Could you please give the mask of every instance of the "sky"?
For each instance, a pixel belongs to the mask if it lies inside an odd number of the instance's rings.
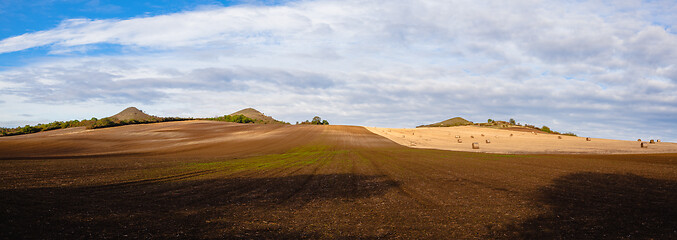
[[[677,142],[677,1],[540,1],[536,0],[484,1],[391,0],[387,1],[322,0],[312,1],[170,1],[0,0],[0,127],[13,127],[47,122],[110,116],[132,105],[156,116],[209,117],[228,114],[247,107],[253,107],[277,119],[293,123],[318,115],[334,124],[388,127],[413,127],[459,116],[475,122],[514,119],[521,122],[585,136],[630,140],[641,138]]]

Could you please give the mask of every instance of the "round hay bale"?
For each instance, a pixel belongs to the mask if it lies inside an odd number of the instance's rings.
[[[652,144],[656,143],[655,142],[652,138],[649,143]]]
[[[457,141],[458,143],[462,143],[462,139],[458,139]]]
[[[474,142],[473,144],[472,142],[472,149],[479,149],[479,143],[478,142]]]
[[[648,148],[648,144],[645,142],[641,142],[640,147],[643,148]]]
[[[486,143],[490,143],[492,142],[488,139],[487,138]]]
[[[586,141],[591,141],[591,138],[590,137],[586,137]]]
[[[637,139],[638,143],[639,142],[643,141],[641,139]]]
[[[470,137],[473,138],[475,137],[471,135]]]
[[[562,136],[558,136],[558,139],[562,139]]]
[[[657,143],[662,141],[659,139],[656,140]]]
[[[482,134],[480,135],[484,137],[486,135]]]
[[[511,137],[514,135],[511,133],[510,136]]]

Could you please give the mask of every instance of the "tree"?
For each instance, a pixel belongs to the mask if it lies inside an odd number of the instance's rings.
[[[495,121],[491,119],[489,119],[488,118],[487,123],[491,123]]]
[[[322,125],[329,125],[329,122],[326,120],[322,120]]]
[[[542,126],[541,131],[548,132],[548,133],[552,132],[550,128],[546,126]]]
[[[109,118],[105,118],[98,120],[95,124],[95,128],[100,128],[107,127],[115,125],[115,123]]]
[[[516,125],[516,121],[512,118],[510,118],[509,123],[512,125]]]
[[[25,126],[21,128],[20,132],[24,134],[39,132],[40,130],[39,128],[28,125],[25,125]]]
[[[313,117],[313,118],[311,122],[311,124],[321,125],[322,124],[322,120],[321,117],[317,116]]]

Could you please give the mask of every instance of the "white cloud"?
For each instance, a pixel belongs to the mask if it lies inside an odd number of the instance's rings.
[[[52,49],[50,57],[0,72],[0,106],[10,105],[6,93],[19,96],[32,106],[79,104],[83,102],[109,102],[111,114],[132,103],[142,104],[166,115],[214,116],[252,105],[286,121],[306,120],[316,114],[337,123],[391,126],[414,126],[461,114],[479,122],[487,118],[514,117],[520,121],[597,136],[632,139],[650,134],[677,141],[677,132],[663,128],[675,123],[677,100],[677,36],[670,30],[676,21],[668,9],[676,9],[670,1],[646,3],[631,1],[615,4],[600,2],[570,3],[566,2],[518,1],[503,2],[402,0],[398,1],[301,1],[279,6],[254,6],[216,7],[151,17],[99,20],[71,19],[50,30],[26,34],[0,41],[0,54],[46,45]],[[106,47],[105,43],[119,45],[120,49],[87,57],[87,52]],[[620,125],[624,126],[623,133],[609,133]],[[3,116],[0,121],[14,121],[13,116]]]

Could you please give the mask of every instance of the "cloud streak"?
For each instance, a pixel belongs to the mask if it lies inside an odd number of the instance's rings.
[[[73,104],[102,101],[112,102],[113,106],[137,103],[172,114],[222,114],[248,106],[258,107],[287,121],[303,120],[317,114],[338,123],[403,127],[427,123],[460,114],[477,121],[488,118],[516,118],[521,121],[594,136],[624,138],[655,137],[677,140],[677,133],[667,128],[677,116],[677,37],[672,31],[675,21],[668,10],[676,8],[673,2],[619,3],[592,2],[573,4],[567,2],[513,1],[506,3],[474,1],[403,1],[381,2],[367,1],[311,1],[291,2],[281,6],[242,5],[230,7],[213,7],[165,15],[127,19],[70,19],[52,29],[0,40],[0,54],[39,47],[51,48],[51,54],[28,65],[11,68],[0,72],[1,95],[19,97],[32,104]],[[88,48],[104,48],[108,45],[120,47],[98,55],[87,54]],[[21,116],[10,116],[0,121],[14,121]],[[623,129],[618,133],[607,129]]]

